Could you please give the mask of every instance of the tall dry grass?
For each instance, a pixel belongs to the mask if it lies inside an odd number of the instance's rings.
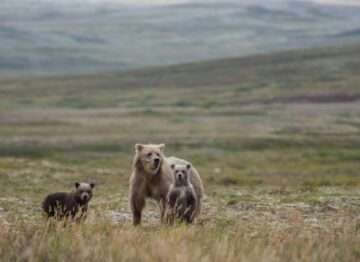
[[[225,220],[207,218],[199,221],[194,225],[188,226],[184,225],[166,226],[146,225],[139,227],[132,227],[129,222],[114,224],[104,218],[91,220],[81,224],[72,224],[64,227],[63,223],[45,222],[39,220],[36,225],[18,222],[15,227],[1,223],[0,228],[0,261],[155,261],[217,261],[221,262],[232,261],[360,261],[360,220],[342,218],[330,225],[324,224],[324,228],[307,230],[305,221],[294,211],[291,215],[286,227],[276,227],[270,226],[265,222],[265,218],[257,217],[246,221],[236,218]]]

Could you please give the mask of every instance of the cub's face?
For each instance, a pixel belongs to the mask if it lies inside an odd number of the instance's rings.
[[[89,202],[92,197],[93,193],[92,192],[95,185],[94,183],[80,183],[76,182],[75,185],[75,191],[74,196],[77,202],[86,204],[87,203]]]
[[[171,167],[173,171],[173,175],[174,181],[176,185],[188,185],[189,181],[189,173],[191,166],[190,164],[184,165],[180,165],[172,164]]]
[[[142,167],[144,171],[148,173],[153,174],[157,173],[161,166],[163,158],[163,154],[164,144],[158,145],[148,145],[136,144],[135,149],[136,147],[136,162],[135,164]]]

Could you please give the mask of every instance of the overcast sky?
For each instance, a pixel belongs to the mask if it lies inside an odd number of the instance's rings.
[[[62,3],[66,2],[87,3],[115,3],[133,5],[160,5],[177,4],[191,2],[225,2],[228,0],[0,0],[0,4],[2,1],[7,2],[46,2],[51,3],[58,2]],[[300,1],[306,1],[313,2],[321,4],[339,4],[356,5],[360,5],[360,0],[263,0],[264,2],[268,2],[275,1],[273,2]],[[252,1],[246,0],[237,0],[242,1],[250,2]],[[236,0],[231,0],[234,1]]]
[[[75,1],[81,1],[98,2],[102,2],[106,1],[111,2],[115,2],[129,4],[150,4],[148,5],[157,4],[176,4],[195,1],[193,0],[72,0]],[[360,5],[360,0],[307,0],[309,1],[318,3],[329,4],[349,4]],[[290,1],[288,0],[266,0],[269,1]],[[204,3],[207,0],[203,0]],[[212,1],[214,0],[208,0],[210,1],[208,2]]]
[[[176,4],[190,2],[194,2],[194,0],[72,0],[75,1],[79,1],[100,2],[108,1],[109,2],[115,2],[129,4],[139,4],[137,5],[147,4],[151,5],[156,4]],[[360,0],[304,0],[302,1],[307,1],[325,4],[349,4],[360,5]],[[290,1],[288,0],[266,0],[269,1]],[[207,0],[209,1],[214,2],[214,0]],[[206,0],[202,0],[202,2],[206,2]],[[303,0],[298,0],[301,1]]]
[[[356,5],[360,5],[360,0],[312,0],[312,2],[320,3],[335,4],[343,4]]]

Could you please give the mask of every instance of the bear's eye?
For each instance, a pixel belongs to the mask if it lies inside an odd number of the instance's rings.
[[[153,153],[149,153],[146,155],[150,157],[152,154]]]
[[[159,157],[160,157],[160,154],[158,153],[155,154]]]

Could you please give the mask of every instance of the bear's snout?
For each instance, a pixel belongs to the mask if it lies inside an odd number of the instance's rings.
[[[160,159],[159,158],[155,158],[154,161],[155,165],[158,166],[160,162]]]
[[[183,179],[183,175],[181,173],[177,173],[179,174],[177,175],[179,180],[182,180]]]
[[[82,200],[86,202],[87,201],[89,200],[89,195],[86,193],[85,192],[82,196]]]

